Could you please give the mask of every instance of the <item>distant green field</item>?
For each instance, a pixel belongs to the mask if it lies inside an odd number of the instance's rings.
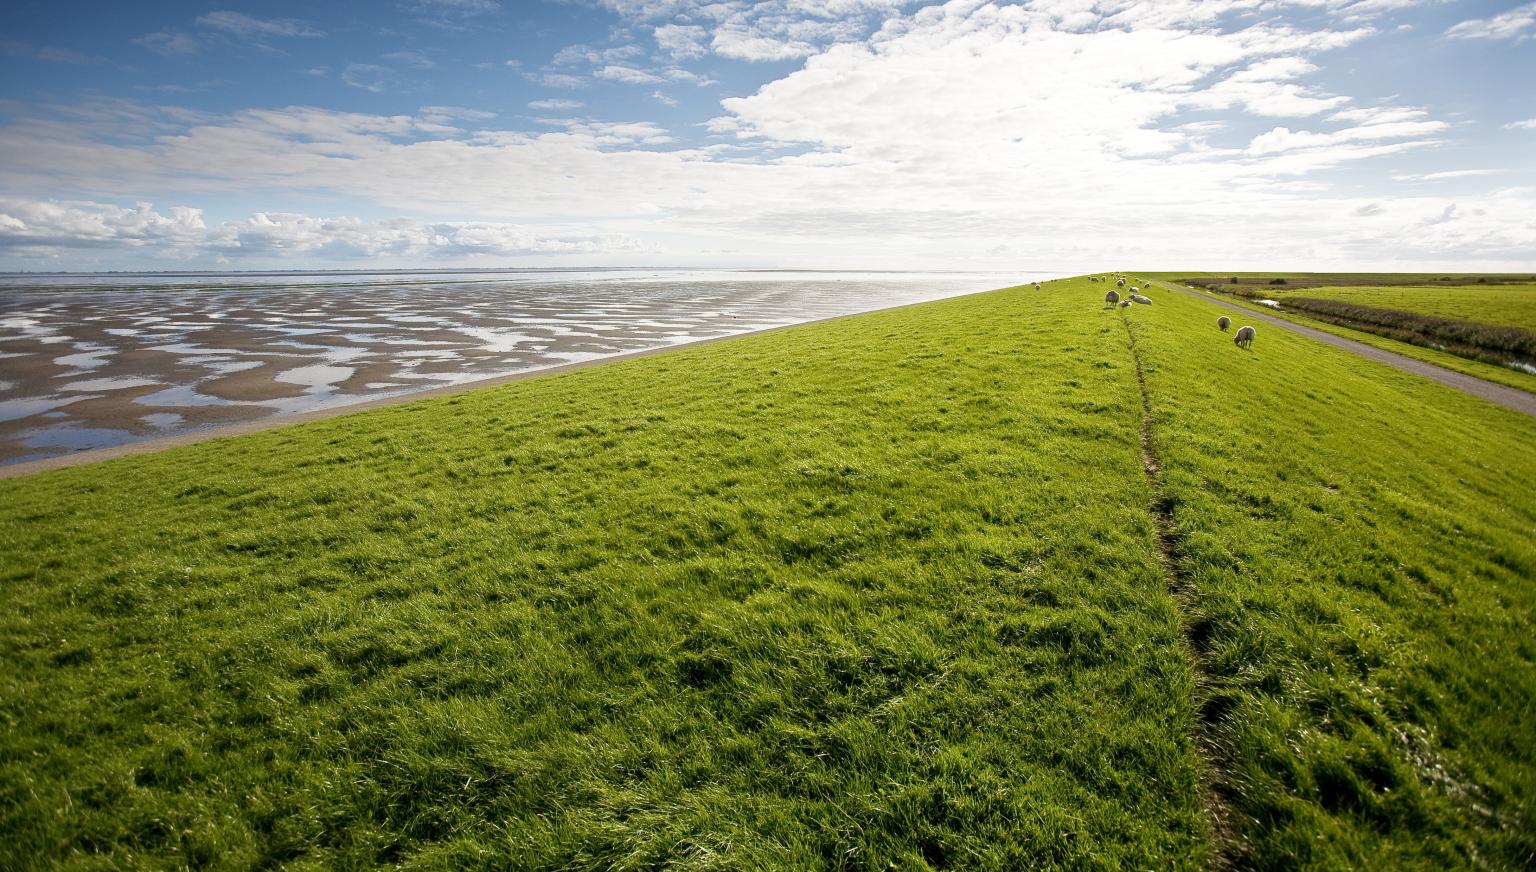
[[[1340,300],[1373,307],[1398,309],[1449,318],[1510,326],[1536,331],[1536,283],[1439,287],[1378,287],[1356,286],[1308,288],[1294,293],[1301,296]]]
[[[550,868],[1201,868],[1220,862],[1264,868],[1521,868],[1536,856],[1536,754],[1527,727],[1536,708],[1536,421],[1271,328],[1245,353],[1212,325],[1222,306],[1158,291],[1152,307],[1102,308],[1103,285],[1074,279],[860,316],[233,439],[0,483],[0,651],[0,866]]]
[[[1331,333],[1389,351],[1497,383],[1536,393],[1536,375],[1513,367],[1496,365],[1451,354],[1446,352],[1411,344],[1314,319],[1293,311],[1277,310],[1238,300],[1222,300],[1218,298],[1217,302],[1229,304],[1230,308],[1240,311],[1247,307]]]
[[[1273,286],[1290,289],[1333,286],[1443,286],[1495,285],[1536,282],[1536,275],[1503,273],[1378,273],[1184,271],[1180,272],[1130,272],[1125,275],[1171,281],[1183,278],[1251,286]]]

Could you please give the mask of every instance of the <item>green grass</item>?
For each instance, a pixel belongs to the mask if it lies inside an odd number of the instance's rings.
[[[1154,307],[1102,310],[1102,285],[1064,281],[834,321],[230,440],[0,483],[1,617],[0,866],[686,868],[1205,867],[1219,851],[1254,867],[1520,867],[1536,856],[1536,753],[1527,739],[1535,692],[1536,422],[1276,330],[1242,353],[1212,326],[1216,305],[1160,294]],[[1125,322],[1136,333],[1162,477],[1150,482],[1141,465],[1142,398]],[[1217,847],[1201,802],[1206,778],[1230,811],[1228,841]],[[1160,563],[1158,502],[1171,510],[1172,566]]]
[[[1150,277],[1155,280],[1176,281],[1191,279],[1204,283],[1212,282],[1249,288],[1306,289],[1329,286],[1368,287],[1379,286],[1456,286],[1517,284],[1536,282],[1536,275],[1507,273],[1344,273],[1318,272],[1154,272],[1126,272],[1127,276]]]
[[[1369,868],[1524,867],[1536,856],[1531,798],[1536,797],[1536,750],[1527,739],[1536,698],[1536,644],[1530,632],[1536,604],[1536,421],[1282,331],[1263,331],[1251,354],[1237,353],[1212,324],[1217,307],[1188,297],[1158,294],[1156,306],[1136,311],[1159,450],[1188,590],[1185,612],[1206,678],[1203,718],[1248,857],[1261,868]]]
[[[1343,286],[1308,288],[1297,295],[1336,300],[1374,307],[1403,310],[1442,317],[1488,324],[1516,327],[1536,331],[1536,283],[1518,284],[1420,287],[1406,286],[1375,287]]]

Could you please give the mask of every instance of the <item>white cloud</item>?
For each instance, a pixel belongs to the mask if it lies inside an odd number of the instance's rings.
[[[544,99],[532,101],[527,104],[529,108],[544,111],[567,111],[580,108],[584,105],[582,101],[567,99]]]
[[[700,57],[708,52],[704,44],[707,33],[705,28],[694,25],[668,24],[653,28],[653,35],[658,46],[675,59],[690,59]]]
[[[392,89],[398,82],[390,68],[374,64],[359,64],[353,63],[344,68],[341,75],[344,82],[348,85],[366,90],[373,93],[382,93]]]
[[[470,17],[493,14],[501,10],[500,3],[495,0],[415,0],[401,4],[404,9],[426,15],[442,15],[462,17]]]
[[[837,35],[829,47],[779,24],[763,25],[775,38],[819,45],[800,68],[724,104],[707,126],[714,144],[692,148],[653,123],[568,116],[579,101],[534,100],[542,128],[491,129],[474,117],[424,110],[413,116],[379,116],[296,107],[213,116],[172,117],[170,109],[129,105],[94,106],[88,116],[22,112],[0,120],[0,190],[100,199],[132,198],[147,190],[180,202],[277,192],[316,192],[373,204],[391,212],[459,221],[470,216],[523,227],[573,221],[586,236],[622,235],[672,245],[657,258],[684,264],[709,249],[753,250],[788,261],[829,265],[999,265],[995,251],[1027,252],[1040,263],[1313,263],[1319,268],[1445,257],[1529,262],[1536,247],[1536,190],[1495,188],[1474,208],[1462,184],[1460,208],[1439,223],[1451,201],[1362,184],[1334,187],[1337,169],[1369,161],[1385,175],[1406,170],[1403,154],[1438,144],[1456,132],[1426,109],[1353,96],[1350,77],[1337,75],[1328,52],[1373,37],[1369,26],[1299,30],[1268,14],[1214,21],[1245,3],[1042,0],[1029,6],[959,0],[894,17],[868,38]],[[725,0],[712,13],[690,0],[634,0],[635,20],[703,27],[711,42],[734,14],[757,6]],[[653,88],[674,72],[606,61],[597,48],[571,57],[619,81],[632,69]],[[526,75],[550,87],[591,84],[575,67]],[[1329,13],[1362,15],[1387,7],[1311,0]],[[800,18],[837,24],[837,5]]]
[[[1504,125],[1504,129],[1519,130],[1536,130],[1536,118],[1512,122]]]
[[[419,117],[424,121],[436,124],[445,124],[450,121],[460,120],[473,122],[478,121],[484,121],[497,117],[497,113],[467,107],[430,105],[419,108]]]
[[[603,48],[599,48],[584,44],[577,44],[563,48],[552,57],[551,64],[558,66],[567,66],[579,64],[595,65],[607,63],[619,63],[646,54],[639,45],[627,44]]]
[[[680,102],[661,91],[657,90],[650,95],[652,99],[661,104],[670,107],[677,107]]]
[[[380,59],[395,65],[412,69],[421,70],[436,68],[436,62],[431,59],[421,52],[416,50],[402,50],[381,55]]]
[[[160,31],[142,36],[134,40],[135,43],[154,52],[168,57],[189,56],[200,52],[202,47],[196,38],[183,32],[175,31]]]
[[[539,72],[528,72],[523,75],[528,81],[548,87],[571,89],[583,87],[587,84],[586,80],[579,76],[561,73]]]
[[[607,65],[594,70],[593,75],[599,79],[630,84],[653,84],[665,81],[662,77],[646,71],[619,65]]]
[[[1453,179],[1477,177],[1496,174],[1503,171],[1496,169],[1464,169],[1457,170],[1412,174],[1413,173],[1395,174],[1391,177],[1396,181],[1407,182],[1441,181]]]
[[[1510,39],[1523,40],[1536,35],[1536,3],[1529,3],[1485,19],[1471,19],[1456,24],[1447,31],[1447,36],[1459,39]]]
[[[1448,125],[1437,121],[1406,121],[1366,125],[1329,132],[1293,131],[1285,127],[1277,127],[1254,138],[1246,150],[1248,154],[1261,156],[1305,149],[1317,149],[1348,143],[1388,140],[1415,139],[1443,131]]]
[[[82,249],[111,250],[152,249],[156,257],[172,260],[215,258],[231,261],[299,256],[330,260],[388,257],[429,261],[536,255],[581,254],[644,250],[637,240],[621,234],[597,235],[550,234],[547,229],[497,222],[423,222],[403,220],[366,221],[354,218],[325,218],[293,213],[256,213],[249,218],[208,226],[199,209],[173,207],[164,215],[145,202],[129,208],[89,201],[61,202],[0,198],[0,255],[44,257],[75,253]]]
[[[693,0],[599,0],[605,6],[632,22],[648,25],[658,47],[676,60],[694,59],[710,51],[727,58],[751,61],[775,61],[806,57],[833,43],[861,38],[890,14],[909,4],[906,0]]]
[[[326,35],[303,20],[294,19],[260,19],[239,12],[229,11],[214,11],[198,17],[195,22],[198,26],[242,37],[277,37],[316,38]]]
[[[540,118],[539,123],[563,128],[574,137],[578,137],[593,145],[606,146],[658,145],[671,142],[672,138],[666,130],[651,122],[609,122],[580,119]]]

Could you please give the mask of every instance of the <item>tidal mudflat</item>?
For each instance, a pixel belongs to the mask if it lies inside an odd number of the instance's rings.
[[[0,464],[350,403],[622,353],[984,290],[1034,277],[994,274],[633,270],[342,274],[235,274],[72,276],[0,276]]]

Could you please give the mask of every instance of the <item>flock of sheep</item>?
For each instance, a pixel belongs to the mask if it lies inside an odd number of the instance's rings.
[[[1140,293],[1141,287],[1133,285],[1129,287],[1127,297],[1123,299],[1118,291],[1112,289],[1105,294],[1105,306],[1111,308],[1116,307],[1125,308],[1133,303],[1151,305],[1153,301]],[[1256,335],[1255,327],[1245,325],[1239,328],[1235,335],[1234,344],[1243,349],[1249,349]],[[1224,315],[1217,318],[1217,325],[1222,332],[1226,332],[1231,324],[1231,319]],[[1127,280],[1124,275],[1116,275],[1114,278],[1117,288],[1125,288]],[[1106,276],[1092,276],[1089,281],[1100,282],[1111,280]],[[1145,280],[1136,279],[1146,285]]]

